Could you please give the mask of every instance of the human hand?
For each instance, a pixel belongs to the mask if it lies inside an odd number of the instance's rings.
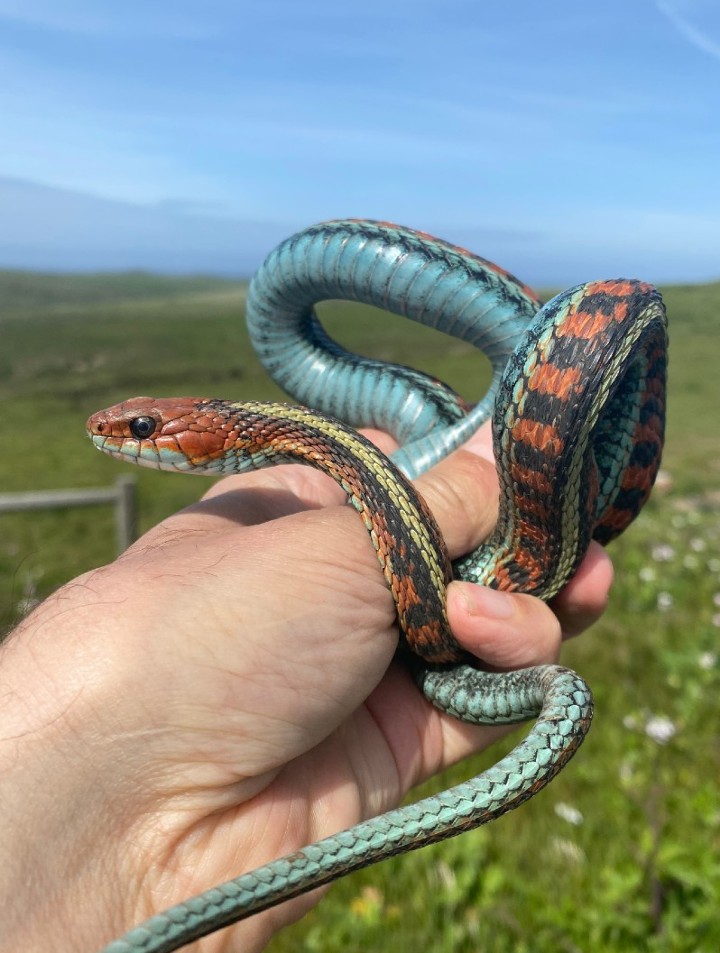
[[[6,822],[0,892],[8,950],[93,950],[151,914],[207,888],[397,804],[410,787],[494,740],[499,731],[465,726],[430,708],[393,656],[397,638],[393,605],[363,526],[332,481],[307,467],[283,467],[222,481],[199,503],[161,523],[111,565],[87,574],[60,590],[20,626],[0,656],[8,710],[0,756]],[[456,581],[448,592],[450,624],[464,647],[500,669],[556,660],[563,628],[573,635],[594,620],[604,608],[611,576],[609,559],[595,546],[573,581],[549,608],[530,596],[506,595]],[[417,483],[441,526],[453,558],[477,545],[494,524],[497,492],[493,467],[483,457],[463,450]],[[201,943],[203,951],[259,950],[275,930],[303,913],[317,898],[317,892],[252,918]],[[486,437],[474,440],[474,450],[487,454]]]

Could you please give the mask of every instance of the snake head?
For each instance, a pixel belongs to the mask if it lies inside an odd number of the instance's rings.
[[[88,419],[86,426],[87,432],[95,447],[110,455],[146,467],[187,471],[212,469],[212,463],[224,454],[227,434],[223,427],[223,419],[216,410],[221,402],[206,398],[165,398],[137,397],[97,412]]]

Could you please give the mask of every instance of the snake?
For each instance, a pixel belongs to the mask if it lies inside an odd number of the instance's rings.
[[[132,398],[91,416],[86,427],[94,445],[104,453],[142,466],[217,477],[294,461],[326,472],[341,486],[366,527],[396,606],[400,650],[425,698],[441,711],[471,724],[512,724],[536,718],[526,737],[489,769],[440,793],[367,820],[209,890],[148,919],[105,947],[104,953],[169,953],[210,933],[378,861],[458,834],[512,811],[544,787],[568,763],[588,732],[593,714],[592,692],[583,677],[563,666],[547,664],[510,672],[487,672],[457,644],[447,620],[446,587],[453,578],[551,599],[574,575],[592,539],[606,545],[633,521],[649,496],[660,464],[664,435],[668,319],[657,289],[637,279],[594,280],[563,291],[542,306],[532,290],[491,262],[427,234],[385,222],[342,220],[312,226],[287,239],[271,252],[249,285],[246,311],[250,338],[265,368],[298,404],[206,398]],[[372,360],[346,351],[324,331],[313,306],[326,298],[363,301],[441,330],[476,345],[491,361],[492,380],[485,396],[472,408],[448,386],[409,367]],[[478,549],[451,563],[440,529],[412,480],[460,445],[490,416],[500,490],[497,528]],[[379,426],[397,438],[400,450],[390,459],[356,429]]]

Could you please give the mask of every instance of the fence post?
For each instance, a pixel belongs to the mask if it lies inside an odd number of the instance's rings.
[[[118,548],[119,554],[125,551],[136,538],[137,520],[136,493],[136,482],[133,477],[124,476],[117,478],[115,485],[117,492],[116,525]]]
[[[95,488],[23,492],[0,494],[0,513],[42,509],[50,509],[113,504],[115,508],[115,521],[118,552],[121,553],[130,546],[136,536],[137,515],[136,494],[136,481],[134,477],[124,476],[117,479],[113,488]]]

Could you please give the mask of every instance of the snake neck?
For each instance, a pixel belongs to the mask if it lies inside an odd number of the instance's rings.
[[[268,402],[238,402],[201,398],[135,398],[92,416],[87,427],[97,447],[107,453],[148,467],[214,476],[235,474],[286,463],[302,463],[326,473],[341,487],[366,528],[396,606],[401,636],[412,650],[430,663],[446,663],[465,657],[452,634],[447,617],[446,592],[453,571],[441,532],[425,501],[410,482],[375,445],[342,422],[299,406]],[[154,433],[144,440],[133,435],[138,420],[154,422]]]

